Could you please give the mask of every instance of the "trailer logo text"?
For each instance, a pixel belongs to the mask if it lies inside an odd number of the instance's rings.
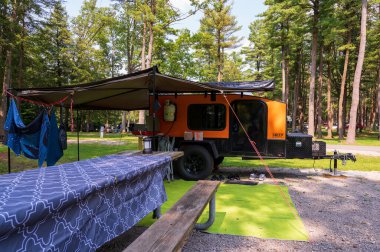
[[[283,137],[284,135],[284,133],[273,133],[273,137]]]

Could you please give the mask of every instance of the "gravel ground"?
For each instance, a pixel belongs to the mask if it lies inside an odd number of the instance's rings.
[[[290,195],[310,235],[310,242],[287,241],[268,239],[260,239],[253,237],[207,234],[195,230],[183,248],[183,252],[203,251],[306,251],[380,251],[380,172],[345,172],[339,177],[324,176],[325,171],[310,169],[305,170],[289,169],[273,169],[272,171],[279,182],[285,183],[289,188]],[[144,228],[135,227],[103,247],[99,251],[120,251],[143,232]],[[238,170],[242,177],[248,176],[250,171],[246,168]],[[225,168],[220,173],[236,172],[237,170]],[[264,183],[273,183],[270,178]]]

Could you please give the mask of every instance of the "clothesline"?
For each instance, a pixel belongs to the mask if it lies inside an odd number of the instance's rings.
[[[7,90],[5,90],[6,93],[13,98],[16,99],[30,103],[35,105],[47,107],[50,107],[61,104],[66,101],[69,97],[70,95],[67,96],[57,101],[51,103],[47,103],[36,101],[21,97],[16,96]],[[75,130],[74,129],[73,109],[73,104],[74,102],[72,96],[71,98],[70,106],[71,118],[71,131]]]
[[[39,115],[32,122],[27,125],[24,124],[22,120],[14,99],[11,99],[10,105],[4,126],[5,131],[7,132],[7,139],[5,143],[10,149],[12,149],[17,156],[22,154],[27,158],[34,159],[38,159],[38,166],[41,167],[46,160],[47,166],[53,165],[63,156],[63,144],[62,144],[55,114],[54,112],[49,116],[46,110],[41,111]]]
[[[50,103],[46,103],[32,100],[21,97],[16,96],[10,92],[6,90],[5,92],[10,96],[16,99],[30,103],[37,105],[46,107],[50,107],[53,106],[58,105],[66,101],[69,97],[69,95],[57,101]]]

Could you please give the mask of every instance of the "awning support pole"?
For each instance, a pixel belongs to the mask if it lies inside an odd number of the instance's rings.
[[[11,160],[10,149],[8,145],[7,149],[8,169],[8,173],[11,173]],[[8,113],[9,107],[9,98],[7,94],[6,99],[7,108],[6,110]],[[4,140],[5,142],[5,139]]]
[[[79,121],[79,109],[77,109],[77,160],[80,161],[80,155],[79,140],[79,126],[80,128]]]
[[[156,76],[157,66],[154,66],[153,69],[153,96],[152,117],[153,122],[152,123],[153,128],[152,139],[152,146],[153,151],[156,150],[155,142],[155,123],[156,113],[155,108],[156,110],[156,105],[158,101],[156,97]]]

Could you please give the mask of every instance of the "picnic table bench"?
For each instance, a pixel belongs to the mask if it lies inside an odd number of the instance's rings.
[[[151,252],[156,251],[163,252],[180,251],[187,240],[193,228],[202,229],[206,229],[213,224],[215,216],[215,194],[220,182],[218,181],[198,181],[178,202],[141,235],[122,252],[134,252],[138,251]],[[206,223],[196,224],[199,217],[202,213],[208,203],[210,207],[209,215],[209,219]]]

